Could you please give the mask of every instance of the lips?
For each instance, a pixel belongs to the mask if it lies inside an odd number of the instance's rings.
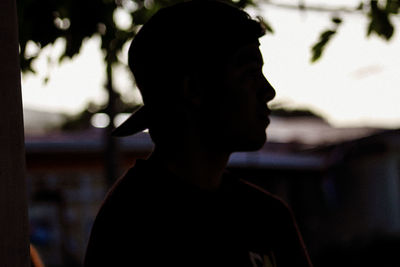
[[[263,106],[259,106],[259,108],[257,110],[258,117],[262,120],[267,122],[268,125],[270,121],[269,119],[269,115],[271,114],[271,112],[265,104],[261,105]]]
[[[267,116],[270,116],[271,112],[270,108],[269,110],[268,108],[269,107],[266,108]]]

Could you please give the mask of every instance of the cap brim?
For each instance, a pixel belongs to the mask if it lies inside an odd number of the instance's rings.
[[[130,117],[119,126],[112,131],[112,136],[119,137],[123,137],[132,135],[143,131],[148,128],[148,123],[147,108],[144,106],[140,106],[136,109],[135,109]]]

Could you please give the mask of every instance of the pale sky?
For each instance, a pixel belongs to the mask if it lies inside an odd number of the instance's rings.
[[[334,126],[366,126],[400,128],[400,33],[400,18],[395,21],[397,30],[389,43],[374,36],[366,38],[367,21],[365,17],[360,15],[346,15],[338,33],[329,44],[322,58],[316,63],[310,64],[311,46],[318,38],[320,32],[330,26],[330,15],[326,13],[302,12],[266,6],[260,11],[276,32],[261,39],[261,50],[265,61],[264,74],[277,91],[274,103],[292,107],[308,108],[324,117]],[[105,103],[106,95],[103,88],[105,77],[99,38],[93,38],[86,41],[79,56],[71,60],[67,60],[60,66],[51,60],[62,49],[63,43],[60,39],[54,47],[46,49],[40,59],[35,62],[34,67],[38,71],[37,75],[25,75],[22,80],[23,100],[25,107],[54,112],[76,113],[83,109],[88,102]],[[136,95],[129,74],[123,66],[116,71],[115,83],[117,88],[126,98],[133,99]],[[50,73],[50,81],[43,85],[43,79]],[[126,61],[126,52],[122,61]]]

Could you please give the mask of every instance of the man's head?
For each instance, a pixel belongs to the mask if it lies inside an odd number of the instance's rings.
[[[198,0],[179,4],[160,10],[141,28],[131,45],[129,52],[129,64],[144,101],[144,108],[137,114],[145,118],[146,122],[141,126],[148,127],[155,143],[160,146],[179,137],[188,127],[195,128],[209,141],[220,143],[219,138],[225,139],[242,138],[236,142],[246,142],[243,138],[244,130],[236,127],[254,127],[248,123],[253,120],[248,112],[255,107],[250,106],[246,109],[243,105],[253,105],[256,100],[250,100],[249,94],[257,94],[257,101],[262,102],[262,109],[266,110],[266,101],[273,97],[271,92],[267,98],[261,93],[252,92],[252,88],[243,89],[240,96],[237,95],[239,90],[234,88],[238,82],[243,82],[244,74],[237,71],[245,65],[257,65],[258,75],[261,75],[262,58],[258,49],[258,38],[264,34],[264,29],[260,23],[251,19],[244,11],[217,1],[202,1]],[[256,86],[267,91],[274,91],[262,75]],[[264,117],[263,133],[258,144],[265,140],[265,131],[266,123]],[[233,149],[246,150],[246,147],[230,148],[227,143],[225,149]],[[252,87],[249,83],[244,87]],[[234,120],[228,125],[229,120]],[[253,144],[252,149],[256,148]]]

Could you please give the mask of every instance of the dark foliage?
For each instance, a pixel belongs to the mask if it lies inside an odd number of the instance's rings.
[[[367,36],[370,36],[372,34],[376,34],[380,37],[386,40],[390,40],[393,35],[395,29],[391,21],[392,17],[399,15],[400,4],[400,0],[387,0],[383,1],[371,0],[368,4],[364,4],[360,1],[360,5],[354,10],[351,12],[360,12],[365,14],[368,16],[369,22],[367,28]],[[312,56],[311,61],[314,62],[318,60],[322,55],[326,46],[335,34],[337,33],[342,20],[340,17],[335,17],[332,19],[333,25],[330,29],[325,30],[320,34],[319,39],[312,47]]]
[[[156,0],[152,1],[134,0],[87,0],[83,1],[63,0],[17,0],[18,11],[19,15],[19,30],[21,54],[21,67],[22,71],[33,71],[31,63],[39,54],[27,57],[25,51],[28,41],[32,41],[41,48],[53,43],[59,38],[66,39],[66,46],[64,51],[61,56],[60,60],[66,57],[70,58],[79,53],[81,47],[84,40],[95,35],[101,35],[101,47],[104,53],[105,59],[107,64],[111,64],[118,61],[117,55],[121,50],[124,44],[133,37],[138,27],[147,21],[158,9],[184,0]],[[114,13],[117,8],[121,8],[127,10],[130,14],[132,18],[132,26],[128,29],[119,29],[114,20]],[[241,0],[233,3],[237,6],[243,7],[254,4],[252,0]]]

